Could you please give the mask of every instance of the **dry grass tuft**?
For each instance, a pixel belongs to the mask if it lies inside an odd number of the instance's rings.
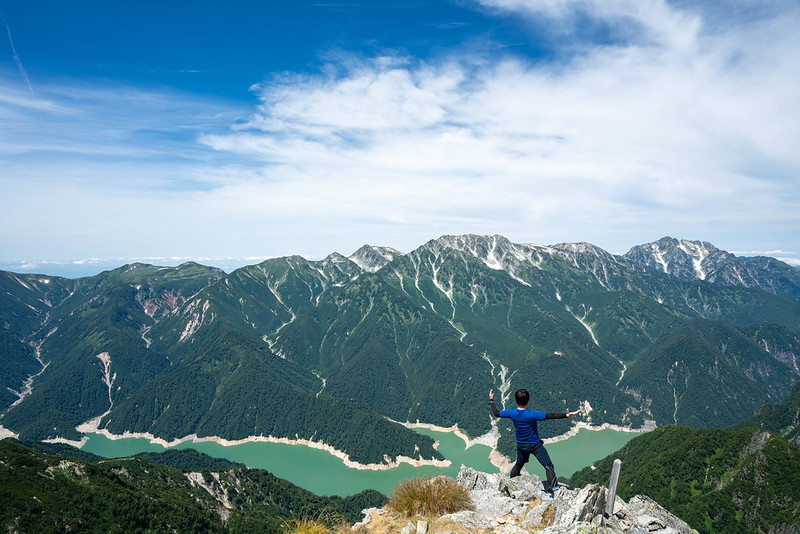
[[[283,521],[284,534],[336,534],[341,532],[341,527],[344,523],[344,518],[327,510],[322,510],[314,517],[308,517]]]
[[[410,517],[418,516],[429,517],[437,517],[443,515],[473,508],[468,490],[451,478],[444,476],[438,476],[434,478],[417,478],[409,479],[397,485],[386,507],[393,512]]]
[[[283,525],[285,534],[334,534],[335,531],[326,525],[315,520],[311,519],[296,519],[294,520],[284,521]]]

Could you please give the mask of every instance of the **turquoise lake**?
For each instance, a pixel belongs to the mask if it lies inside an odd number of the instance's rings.
[[[462,463],[480,471],[496,473],[498,469],[489,462],[490,447],[482,445],[474,445],[467,450],[463,440],[451,432],[442,432],[424,429],[416,429],[421,434],[427,435],[440,442],[439,450],[452,464],[449,468],[415,467],[404,463],[393,469],[376,471],[349,468],[338,458],[324,451],[301,445],[255,442],[226,446],[211,442],[197,443],[186,442],[173,447],[177,449],[191,448],[214,457],[242,463],[253,468],[261,468],[319,495],[352,495],[370,487],[388,495],[397,483],[416,476],[443,474],[455,477]],[[596,431],[581,429],[576,435],[564,441],[545,443],[558,475],[565,477],[621,448],[638,433],[607,429]],[[142,452],[162,452],[165,448],[144,438],[128,438],[112,440],[100,434],[88,434],[88,441],[81,449],[107,458],[122,457]],[[533,456],[525,468],[544,479],[544,471]]]

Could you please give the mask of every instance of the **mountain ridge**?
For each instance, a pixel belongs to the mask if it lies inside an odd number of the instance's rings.
[[[739,388],[763,381],[754,399],[729,401],[721,427],[761,403],[778,402],[799,375],[800,302],[792,298],[799,284],[785,273],[778,260],[763,263],[763,286],[680,278],[648,265],[644,253],[616,256],[588,243],[541,245],[513,243],[502,236],[461,235],[436,238],[403,255],[387,247],[363,246],[349,257],[336,253],[314,262],[295,255],[271,259],[227,273],[191,262],[171,269],[134,263],[93,277],[74,280],[0,272],[0,314],[9,351],[2,355],[18,369],[3,378],[6,387],[20,393],[25,379],[33,388],[10,410],[11,395],[0,408],[0,424],[23,437],[81,439],[75,428],[93,420],[113,433],[144,432],[171,440],[195,433],[233,439],[267,435],[323,440],[361,463],[378,463],[404,456],[434,461],[441,459],[430,440],[388,420],[457,425],[471,438],[494,430],[481,400],[490,386],[500,390],[506,404],[514,387],[527,387],[538,393],[537,403],[549,411],[566,411],[584,403],[592,408],[587,421],[641,427],[646,421],[675,422],[670,409],[651,405],[661,386],[648,378],[648,369],[666,377],[670,369],[658,367],[654,352],[677,328],[701,329],[695,319],[711,320],[727,341],[737,340],[738,353],[720,351],[717,357],[732,361],[721,368]],[[688,335],[688,352],[712,350],[701,335]],[[735,360],[759,362],[765,373],[739,372]],[[366,427],[377,445],[364,449],[354,437]],[[508,454],[513,447],[513,437],[500,428],[498,447]],[[697,417],[692,406],[677,409],[679,423]],[[758,341],[748,329],[771,323]],[[565,433],[569,424],[557,421],[548,432]],[[707,376],[714,368],[703,365],[692,372]]]

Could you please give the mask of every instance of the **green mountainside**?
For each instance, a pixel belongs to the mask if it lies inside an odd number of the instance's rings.
[[[702,533],[730,532],[745,533],[776,532],[796,532],[800,521],[800,450],[779,436],[757,428],[745,428],[737,430],[717,429],[691,429],[681,426],[667,425],[633,439],[623,448],[595,464],[574,474],[568,483],[577,488],[589,483],[608,484],[613,462],[618,457],[622,462],[617,495],[626,500],[637,494],[647,495]]]
[[[362,509],[383,504],[387,498],[373,489],[349,497],[319,497],[265,471],[232,464],[221,466],[217,460],[193,451],[171,451],[162,458],[158,455],[92,462],[71,458],[67,451],[61,451],[65,456],[46,455],[8,440],[0,441],[0,524],[4,531],[25,532],[133,532],[156,531],[191,532],[246,532],[279,533],[284,521],[327,514],[344,519],[351,523],[360,519]]]
[[[787,371],[786,365],[765,350],[753,336],[727,322],[695,318],[676,327],[643,353],[637,361],[631,365],[620,385],[631,391],[647,392],[646,402],[657,421],[686,425],[695,428],[729,426],[751,415],[760,405],[782,397],[792,386],[797,376]]]
[[[761,406],[753,416],[737,424],[732,428],[760,427],[772,432],[779,434],[788,441],[800,448],[800,380],[794,386],[790,394],[778,403],[772,403]]]
[[[7,392],[0,395],[0,426],[23,439],[79,438],[98,426],[114,433],[143,432],[168,440],[192,434],[238,439],[259,435],[323,441],[362,463],[383,463],[401,457],[441,459],[431,440],[396,422],[424,422],[448,427],[456,424],[471,437],[484,434],[494,427],[484,400],[490,387],[499,392],[499,407],[512,405],[512,391],[523,386],[532,392],[534,408],[555,412],[583,407],[586,421],[640,427],[675,423],[695,427],[730,425],[752,414],[759,404],[780,402],[800,375],[800,275],[777,260],[741,259],[702,243],[666,239],[616,256],[585,242],[544,246],[512,243],[501,236],[441,236],[404,255],[389,248],[365,246],[349,257],[334,253],[319,262],[296,256],[276,258],[229,273],[192,263],[169,268],[135,264],[78,280],[0,272],[0,379]],[[566,432],[571,422],[559,420],[542,427],[546,437]],[[513,433],[499,427],[501,452],[513,450]]]

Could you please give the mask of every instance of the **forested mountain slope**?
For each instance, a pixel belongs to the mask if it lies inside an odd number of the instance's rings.
[[[737,424],[732,428],[760,427],[780,435],[793,444],[800,447],[800,380],[794,386],[790,394],[778,403],[772,403],[761,406],[753,416]]]
[[[496,388],[502,404],[511,405],[513,390],[524,386],[533,392],[533,407],[551,412],[583,407],[586,421],[640,427],[646,423],[726,426],[750,414],[760,404],[782,400],[800,374],[800,310],[794,277],[776,259],[756,265],[726,253],[687,256],[696,276],[671,267],[662,244],[618,257],[588,243],[545,246],[512,243],[501,236],[441,236],[408,253],[366,245],[349,257],[334,253],[320,262],[294,256],[272,259],[227,273],[192,263],[169,269],[137,264],[78,280],[0,272],[0,305],[3,383],[10,391],[0,398],[0,425],[23,438],[80,440],[82,432],[101,427],[113,433],[142,432],[169,440],[193,434],[236,439],[264,435],[326,442],[361,463],[384,463],[402,456],[429,460],[441,458],[430,439],[393,422],[416,421],[460,428],[473,437],[493,429],[485,401],[488,388]],[[543,430],[550,435],[567,431],[569,422],[555,421]],[[508,430],[500,428],[500,448],[507,451],[512,440]],[[690,250],[711,250],[706,243],[678,242]],[[738,272],[743,276],[710,276],[712,259],[714,272]],[[657,265],[648,264],[646,249],[663,260]]]
[[[371,489],[346,498],[317,496],[265,471],[231,464],[220,466],[220,461],[193,451],[171,451],[165,454],[92,462],[37,452],[9,440],[0,441],[0,525],[4,531],[36,532],[63,531],[88,532],[176,531],[181,532],[247,532],[280,533],[284,521],[327,514],[351,523],[360,519],[362,509],[383,504],[386,497]]]
[[[716,429],[691,429],[679,426],[667,425],[633,439],[623,448],[597,463],[574,474],[569,485],[580,487],[588,483],[608,483],[614,459],[621,458],[622,466],[619,478],[618,493],[623,500],[638,494],[647,495],[702,533],[732,532],[743,533],[778,532],[797,532],[800,521],[800,450],[779,436],[758,428],[746,428],[738,430]]]

